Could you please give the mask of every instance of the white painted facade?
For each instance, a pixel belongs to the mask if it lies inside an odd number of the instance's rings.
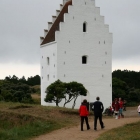
[[[109,31],[109,26],[104,23],[104,17],[100,15],[100,9],[95,6],[95,0],[72,0],[72,4],[68,8],[68,13],[64,14],[64,22],[59,23],[60,31],[55,31],[55,40],[56,41],[41,45],[41,76],[41,105],[54,106],[56,103],[45,103],[44,99],[46,95],[45,91],[47,86],[59,79],[63,82],[70,82],[75,81],[83,84],[88,91],[87,96],[79,97],[77,100],[75,108],[79,108],[80,105],[83,99],[86,99],[90,102],[94,102],[97,96],[99,96],[105,107],[105,108],[109,106],[112,101],[112,35]],[[87,56],[87,64],[82,64],[82,56]],[[83,32],[83,23],[86,23],[86,28],[87,28],[86,32]],[[66,105],[66,107],[71,108],[74,101]],[[58,105],[63,107],[63,101]]]

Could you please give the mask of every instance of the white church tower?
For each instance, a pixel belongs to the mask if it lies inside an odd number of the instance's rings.
[[[75,108],[79,108],[80,105],[84,98],[90,102],[94,102],[97,96],[99,96],[105,107],[109,107],[112,100],[112,33],[109,32],[109,26],[104,23],[104,17],[100,15],[100,8],[95,6],[95,0],[63,0],[63,4],[60,5],[60,10],[56,10],[56,16],[52,16],[52,22],[48,22],[48,30],[44,30],[44,37],[40,37],[41,45],[40,44],[41,55],[40,60],[41,58],[41,105],[52,106],[56,105],[52,103],[45,103],[44,99],[46,95],[45,91],[48,86],[52,83],[59,79],[63,82],[70,82],[75,81],[83,84],[88,91],[87,96],[82,96],[78,98],[76,104]],[[68,104],[65,107],[72,108],[72,102]],[[63,102],[58,104],[62,107]]]

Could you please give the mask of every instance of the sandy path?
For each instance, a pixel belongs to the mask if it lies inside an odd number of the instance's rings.
[[[107,119],[103,119],[104,125],[105,123],[105,129],[100,129],[99,122],[98,123],[97,131],[94,131],[93,128],[93,122],[90,122],[90,126],[91,128],[90,130],[86,130],[85,125],[84,126],[84,131],[80,131],[80,126],[81,125],[70,128],[65,128],[51,132],[52,133],[47,134],[37,137],[34,139],[32,140],[95,140],[98,136],[99,138],[99,135],[113,128],[115,128],[121,126],[125,124],[128,124],[134,122],[139,121],[140,119],[139,117],[130,117],[128,118],[122,118],[117,120],[113,118]]]

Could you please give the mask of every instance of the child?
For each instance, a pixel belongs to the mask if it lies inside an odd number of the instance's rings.
[[[83,129],[84,119],[86,121],[87,129],[88,131],[90,128],[88,121],[88,117],[89,113],[87,109],[87,100],[85,100],[87,99],[83,100],[83,102],[79,109],[79,111],[81,119],[81,131],[83,131]]]
[[[110,114],[113,115],[114,114],[114,110],[113,107],[110,106],[109,111],[110,109]]]

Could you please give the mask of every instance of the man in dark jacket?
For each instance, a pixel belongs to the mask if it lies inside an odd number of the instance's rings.
[[[104,111],[104,107],[102,102],[98,101],[101,99],[98,97],[96,98],[97,102],[96,100],[92,105],[92,109],[94,113],[94,130],[97,130],[97,121],[99,117],[100,124],[102,129],[104,128],[104,125],[102,119],[102,112]]]

